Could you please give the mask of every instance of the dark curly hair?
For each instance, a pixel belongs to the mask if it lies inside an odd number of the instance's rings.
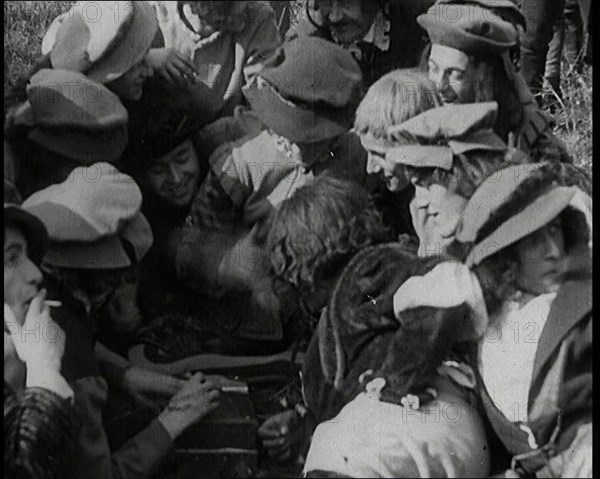
[[[321,28],[327,25],[327,20],[323,18],[319,11],[320,7],[319,0],[309,0],[305,2],[305,15],[311,23],[317,27]],[[385,9],[388,4],[389,4],[390,0],[359,0],[361,11],[368,15],[372,15],[379,9]]]
[[[292,293],[301,296],[313,292],[318,282],[335,277],[356,253],[366,247],[390,240],[389,234],[366,191],[359,184],[324,175],[297,190],[294,195],[281,204],[274,218],[268,237],[268,248],[270,259],[270,270],[275,291],[281,295]]]
[[[509,200],[494,212],[478,232],[477,242],[487,237],[511,217],[522,211],[536,199],[554,187],[563,186],[574,186],[591,195],[591,180],[584,170],[571,164],[549,162],[545,163],[520,184]],[[489,313],[493,314],[516,289],[516,268],[518,264],[516,252],[516,243],[483,260],[474,270],[480,281]],[[574,254],[582,245],[587,245],[590,238],[590,231],[585,215],[580,211],[570,206],[561,212],[559,216],[562,227],[566,255]],[[454,244],[449,250],[455,255],[464,258],[467,248]]]

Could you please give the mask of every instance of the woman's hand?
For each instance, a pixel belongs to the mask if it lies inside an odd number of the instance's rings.
[[[166,408],[158,417],[159,421],[171,436],[174,440],[177,437],[191,425],[197,422],[217,407],[219,403],[220,391],[218,385],[214,382],[206,379],[202,373],[196,373],[192,378],[188,380],[180,390],[173,397]]]
[[[258,432],[259,438],[269,457],[278,462],[283,462],[288,461],[294,458],[301,444],[303,437],[303,420],[295,410],[291,409],[277,414],[269,418],[259,427]]]
[[[152,396],[156,396],[171,397],[181,390],[186,383],[186,381],[167,375],[149,370],[136,366],[131,366],[125,372],[123,380],[123,389],[142,404],[152,407]]]
[[[196,72],[192,63],[181,53],[171,48],[158,48],[149,50],[146,60],[154,72],[171,85],[182,86],[193,84],[196,76]]]
[[[5,336],[7,330],[11,337],[11,345],[9,349],[13,350],[26,366],[26,387],[41,387],[52,391],[66,399],[73,397],[73,391],[60,372],[62,359],[65,349],[66,335],[59,325],[51,319],[48,306],[45,302],[46,291],[42,290],[30,303],[23,326],[19,324],[9,306],[5,304]]]
[[[9,307],[5,304],[5,323],[12,336],[14,348],[19,358],[27,365],[28,369],[43,369],[47,371],[59,372],[64,351],[66,338],[64,331],[50,318],[50,309],[45,302],[46,290],[42,290],[30,303],[23,326],[20,325]]]

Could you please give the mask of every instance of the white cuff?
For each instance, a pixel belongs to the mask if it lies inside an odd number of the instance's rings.
[[[72,402],[74,394],[72,389],[62,375],[58,372],[53,370],[47,369],[27,368],[26,387],[37,387],[47,389],[57,394],[63,398],[68,399]]]

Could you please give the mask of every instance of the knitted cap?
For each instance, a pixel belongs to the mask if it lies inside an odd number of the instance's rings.
[[[525,23],[515,4],[507,0],[496,2],[444,0],[437,2],[425,13],[417,17],[417,22],[427,31],[432,43],[442,45],[460,50],[468,54],[499,54],[517,45],[519,38],[519,32],[512,20],[524,26]]]
[[[100,83],[107,83],[118,78],[143,59],[154,40],[158,27],[154,10],[147,1],[90,2],[86,1],[79,1],[67,12],[56,18],[47,31],[42,42],[42,54],[49,54],[53,68],[64,69],[83,73],[89,78]]]
[[[27,88],[28,101],[20,107],[15,116],[15,123],[33,127],[28,136],[30,140],[46,149],[85,165],[100,161],[116,161],[124,151],[128,138],[127,128],[128,114],[117,96],[101,84],[91,81],[82,74],[64,70],[42,69],[33,75]]]
[[[40,219],[47,228],[50,241],[48,251],[44,259],[49,264],[60,267],[106,269],[128,267],[132,262],[122,241],[128,243],[133,251],[134,260],[138,261],[148,252],[153,240],[150,226],[140,211],[142,199],[141,191],[132,178],[120,172],[109,163],[98,163],[87,168],[82,167],[76,168],[65,182],[51,186],[32,195],[23,203],[23,208]]]
[[[331,42],[319,38],[301,37],[285,43],[281,48],[279,56],[280,62],[277,66],[266,68],[259,73],[257,78],[243,89],[244,94],[259,118],[276,133],[294,142],[317,142],[337,136],[348,130],[352,125],[356,108],[362,97],[362,77],[361,70],[349,51]]]

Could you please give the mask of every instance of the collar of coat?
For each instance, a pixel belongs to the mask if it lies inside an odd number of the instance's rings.
[[[536,354],[531,385],[535,384],[545,365],[567,335],[579,322],[588,317],[592,310],[592,278],[585,272],[581,272],[566,280],[562,285],[551,307],[546,324],[541,334]]]

